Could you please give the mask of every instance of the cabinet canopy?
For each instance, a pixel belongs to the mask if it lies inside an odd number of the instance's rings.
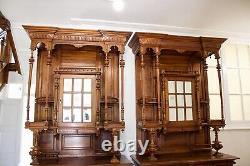
[[[131,47],[134,54],[138,54],[138,52],[146,52],[146,50],[150,48],[155,49],[173,51],[173,50],[180,53],[197,52],[202,53],[199,55],[207,57],[212,54],[218,54],[219,48],[220,50],[221,44],[227,39],[223,38],[201,37],[180,36],[164,34],[149,33],[145,33],[137,32],[133,37],[130,42],[129,45]]]

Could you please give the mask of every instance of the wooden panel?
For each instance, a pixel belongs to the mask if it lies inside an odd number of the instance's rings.
[[[80,150],[89,149],[93,148],[93,139],[91,135],[63,135],[62,140],[62,149],[65,150]]]
[[[55,150],[54,149],[55,144],[54,139],[54,135],[51,133],[42,133],[40,136],[40,140],[39,144],[42,150],[47,151]]]
[[[65,66],[69,66],[73,64],[72,63],[76,66],[84,66],[88,67],[90,66],[95,67],[96,63],[96,52],[92,51],[66,51],[64,50],[61,54],[61,65]],[[71,57],[74,56],[74,58]]]

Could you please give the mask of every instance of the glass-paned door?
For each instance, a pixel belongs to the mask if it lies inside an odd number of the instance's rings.
[[[67,123],[90,123],[94,121],[93,116],[94,118],[94,100],[95,94],[94,96],[95,89],[93,76],[88,76],[82,75],[84,76],[62,76],[61,83],[62,87],[61,88],[61,103],[62,113],[61,111],[62,118],[62,122]]]

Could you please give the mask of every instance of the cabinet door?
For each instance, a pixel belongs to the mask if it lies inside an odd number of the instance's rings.
[[[70,124],[77,125],[90,126],[95,124],[96,104],[95,81],[95,76],[89,75],[63,75],[61,76],[60,87],[60,114],[59,112],[60,118],[60,123]]]

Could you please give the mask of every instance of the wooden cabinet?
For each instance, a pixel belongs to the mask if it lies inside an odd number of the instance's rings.
[[[137,104],[136,108],[137,122],[137,140],[142,140],[142,143],[149,139],[149,145],[145,154],[141,156],[137,155],[132,156],[133,161],[138,165],[233,165],[234,161],[237,157],[230,156],[217,152],[223,147],[218,137],[218,132],[220,128],[225,126],[225,122],[224,118],[221,79],[221,67],[219,61],[220,57],[219,52],[221,45],[226,39],[221,38],[199,37],[176,36],[164,34],[142,33],[135,33],[129,44],[136,56],[136,96]],[[219,82],[221,101],[221,120],[210,120],[207,68],[206,58],[214,55],[217,62],[217,69]],[[211,144],[210,135],[210,131],[211,127],[215,132],[215,139]],[[139,146],[137,151],[140,152]]]
[[[66,157],[82,157],[85,164],[89,161],[93,164],[97,162],[105,164],[116,163],[120,163],[121,154],[113,149],[107,152],[100,147],[104,139],[112,142],[115,137],[119,137],[120,131],[124,129],[125,124],[124,119],[123,89],[124,71],[124,67],[125,63],[123,57],[124,47],[131,34],[130,32],[99,31],[66,29],[51,27],[24,26],[31,40],[31,55],[29,61],[30,68],[29,73],[28,92],[27,115],[26,128],[33,130],[34,140],[32,149],[30,153],[32,157],[32,165],[46,163],[46,164],[67,162]],[[37,65],[35,106],[35,113],[34,122],[31,122],[29,117],[30,101],[30,93],[33,65],[36,60]],[[57,162],[53,159],[61,159]],[[38,57],[34,56],[35,51]],[[80,161],[75,163],[81,163]]]

